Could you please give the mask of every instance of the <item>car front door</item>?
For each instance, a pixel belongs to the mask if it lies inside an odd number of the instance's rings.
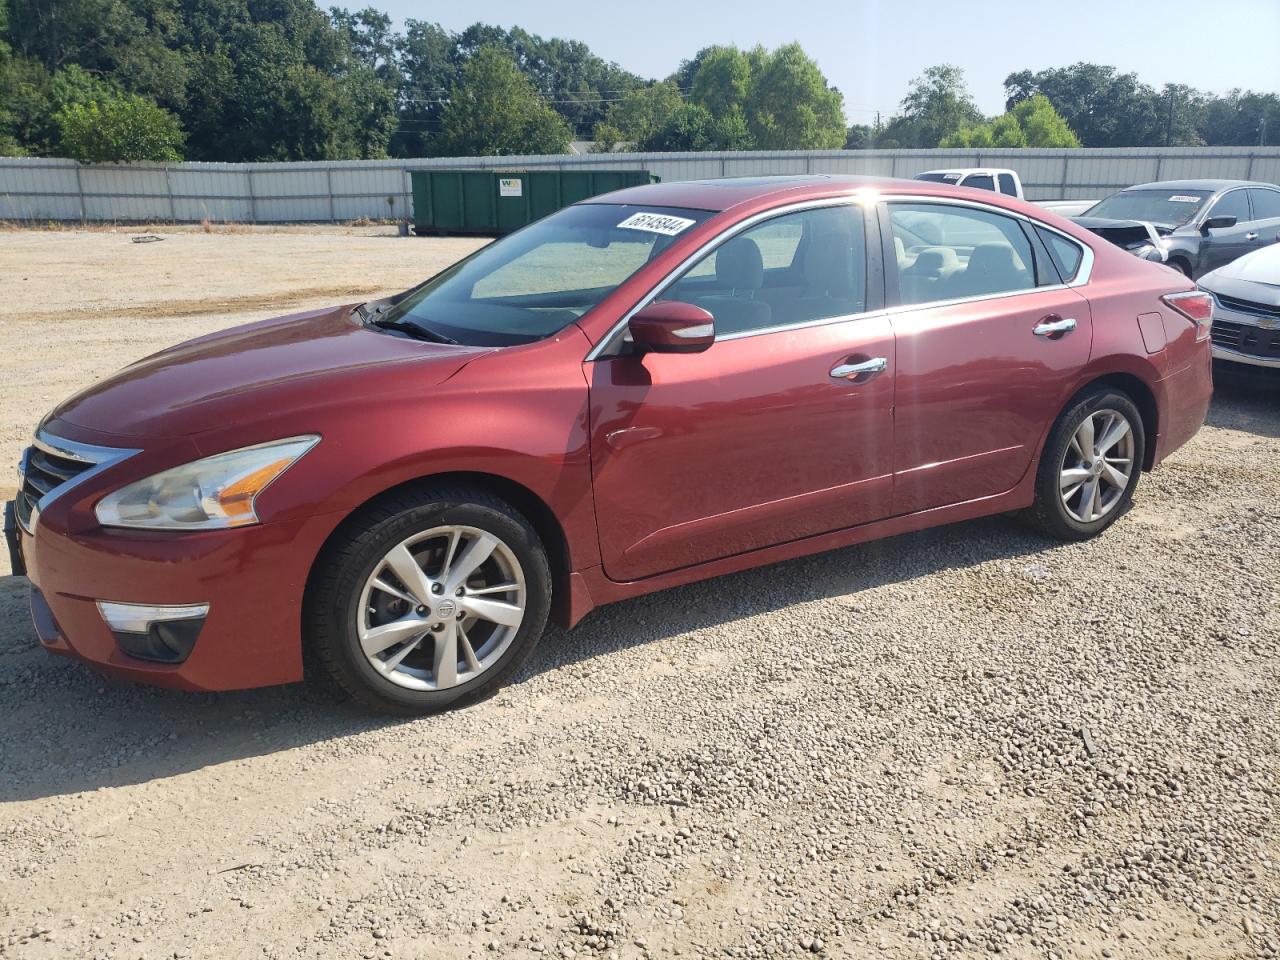
[[[634,353],[625,345],[606,346],[602,355],[586,364],[590,391],[592,465],[603,566],[610,579],[628,581],[877,519],[889,513],[892,493],[894,336],[882,307],[883,286],[874,216],[855,203],[799,210],[763,220],[717,246],[657,294],[661,299],[691,302],[715,317],[716,341],[705,352],[693,354]]]
[[[1019,219],[985,206],[952,202],[888,202],[881,207],[889,231],[907,252],[894,283],[894,264],[887,264],[888,296],[897,350],[894,513],[906,513],[993,496],[1014,488],[1032,462],[1045,428],[1056,414],[1063,395],[1089,357],[1092,330],[1089,304],[1075,289],[1065,285],[1044,250]]]
[[[1258,232],[1252,217],[1247,190],[1237,188],[1222,194],[1207,211],[1203,222],[1215,217],[1236,216],[1236,224],[1230,227],[1202,228],[1201,267],[1197,276],[1231,262],[1258,247]]]

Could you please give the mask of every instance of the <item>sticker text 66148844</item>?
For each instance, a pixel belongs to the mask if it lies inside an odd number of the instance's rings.
[[[631,215],[616,226],[621,229],[631,229],[673,236],[693,225],[696,221],[681,217],[663,214],[642,212]]]

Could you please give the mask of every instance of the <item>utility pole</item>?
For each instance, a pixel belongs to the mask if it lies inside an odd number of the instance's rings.
[[[1172,87],[1169,92],[1169,99],[1168,114],[1164,146],[1168,147],[1170,145],[1174,113],[1174,92]]]
[[[1266,146],[1266,138],[1267,116],[1264,114],[1261,119],[1260,127],[1259,146]]]

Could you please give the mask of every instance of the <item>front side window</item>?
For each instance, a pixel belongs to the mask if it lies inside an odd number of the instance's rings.
[[[677,300],[697,305],[713,314],[717,338],[861,313],[866,309],[866,250],[863,208],[846,204],[791,213],[767,220],[724,242],[690,268],[660,295],[663,300]]]
[[[1272,219],[1280,219],[1280,191],[1267,189],[1254,189],[1249,191],[1252,202],[1253,218],[1257,220]]]
[[[553,335],[586,313],[680,235],[713,215],[706,210],[610,204],[583,204],[566,208],[490,245],[421,286],[378,316],[379,320],[408,324],[439,338],[477,346],[503,346],[536,341]]]
[[[1211,193],[1204,191],[1177,189],[1132,189],[1119,192],[1099,202],[1085,212],[1082,216],[1108,219],[1142,221],[1172,229],[1189,222],[1202,210]]]
[[[891,226],[896,248],[900,240],[903,254],[899,259],[899,287],[901,303],[910,305],[1019,291],[1036,287],[1035,261],[1031,243],[1016,219],[984,210],[940,204],[893,203],[889,205]]]
[[[1234,216],[1239,224],[1249,221],[1251,217],[1246,190],[1234,190],[1221,196],[1208,212],[1207,217]]]
[[[995,184],[992,176],[988,175],[970,175],[961,184],[966,187],[991,191],[995,191]]]

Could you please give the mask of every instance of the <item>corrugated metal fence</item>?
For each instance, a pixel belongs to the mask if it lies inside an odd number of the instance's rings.
[[[1018,170],[1030,200],[1094,198],[1135,183],[1178,178],[1230,178],[1280,182],[1280,148],[1217,147],[1050,150],[897,150],[774,152],[657,153],[234,164],[214,163],[87,165],[60,159],[0,158],[0,220],[125,221],[219,221],[259,223],[405,218],[411,216],[410,170],[430,168],[554,169],[620,166],[647,169],[665,181],[754,175],[819,173],[909,177],[926,169],[968,166],[1004,166]]]

